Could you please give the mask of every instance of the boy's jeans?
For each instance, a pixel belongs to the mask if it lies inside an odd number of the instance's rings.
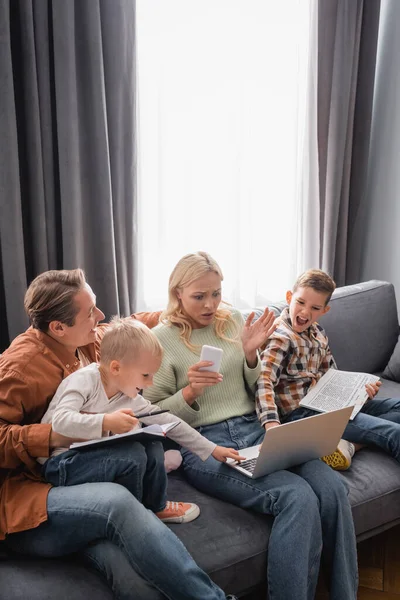
[[[48,459],[42,468],[43,477],[54,486],[69,486],[99,482],[113,482],[121,484],[130,491],[133,496],[154,512],[158,512],[164,509],[166,504],[167,476],[164,465],[164,451],[162,443],[158,441],[143,444],[129,440],[124,440],[116,444],[82,450],[70,450]]]
[[[196,564],[180,541],[152,512],[148,510],[122,486],[114,483],[87,483],[89,484],[52,488],[49,493],[47,504],[48,520],[36,528],[7,536],[6,543],[9,547],[19,553],[52,558],[76,552],[80,552],[90,564],[105,576],[117,600],[159,600],[167,598],[171,600],[225,600],[225,595]]]
[[[192,485],[206,493],[242,507],[275,516],[269,541],[267,577],[269,600],[310,600],[314,599],[319,570],[321,551],[323,546],[322,559],[330,578],[330,600],[355,600],[358,586],[356,544],[353,521],[344,480],[321,460],[314,460],[285,471],[280,471],[254,480],[210,457],[205,463],[188,451],[183,450],[185,475]],[[212,425],[200,427],[199,431],[206,437],[217,444],[238,449],[262,443],[264,432],[255,414],[237,417]]]
[[[400,462],[400,399],[389,399],[378,399],[368,400],[355,418],[349,422],[344,431],[342,438],[351,442],[376,446],[388,453]],[[286,419],[286,421],[294,420],[317,414],[316,411],[300,407],[292,412]]]

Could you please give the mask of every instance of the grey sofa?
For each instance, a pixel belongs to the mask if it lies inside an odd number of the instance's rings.
[[[179,471],[169,475],[169,495],[171,499],[190,500],[199,504],[202,512],[198,519],[189,524],[171,526],[197,561],[227,593],[233,593],[241,597],[252,594],[252,598],[266,598],[263,584],[265,579],[268,541],[272,520],[204,495],[192,488]],[[400,351],[397,345],[399,330],[396,301],[393,286],[386,282],[371,281],[337,289],[331,301],[331,310],[322,321],[330,339],[331,347],[340,369],[382,374],[392,356],[390,374],[400,371]],[[100,577],[75,561],[73,557],[61,560],[40,560],[8,555],[0,545],[0,600],[24,599],[33,600],[45,600],[56,597],[67,600],[86,600],[89,596],[95,600],[108,600],[113,597]],[[351,501],[358,541],[363,540],[400,523],[400,467],[394,459],[376,450],[365,449],[356,454],[351,469],[343,474],[349,484]],[[400,397],[400,384],[384,378],[379,397]],[[278,312],[283,309],[284,303],[270,304]]]

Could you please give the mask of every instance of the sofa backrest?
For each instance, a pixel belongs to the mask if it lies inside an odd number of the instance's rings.
[[[329,339],[332,352],[336,360],[338,368],[343,370],[373,373],[382,371],[387,364],[397,342],[399,333],[399,328],[395,292],[392,284],[380,281],[374,280],[339,288],[334,293],[330,302],[331,310],[321,319],[320,324],[324,327]]]

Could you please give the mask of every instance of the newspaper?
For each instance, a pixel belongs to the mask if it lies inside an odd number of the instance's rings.
[[[368,398],[368,394],[365,388],[366,384],[378,381],[380,377],[364,373],[342,371],[330,368],[323,376],[301,401],[299,405],[321,412],[327,412],[350,406],[355,406],[350,418],[352,420],[357,415]]]

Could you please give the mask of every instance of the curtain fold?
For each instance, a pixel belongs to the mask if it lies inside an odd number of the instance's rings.
[[[362,271],[363,257],[365,250],[365,232],[367,227],[368,197],[367,181],[372,133],[373,103],[374,97],[378,83],[377,64],[378,42],[382,34],[381,25],[381,0],[365,3],[362,28],[365,33],[361,38],[360,49],[359,74],[357,84],[353,138],[354,139],[350,180],[349,212],[348,223],[348,240],[346,262],[345,283],[350,284],[358,282],[362,279]]]
[[[313,198],[312,202],[319,203],[320,224],[319,239],[319,266],[333,275],[338,286],[358,280],[362,244],[360,236],[363,225],[363,208],[371,127],[372,104],[375,76],[375,69],[379,24],[380,0],[318,0],[318,146],[319,196]],[[310,230],[310,239],[314,233]]]
[[[28,325],[23,310],[23,296],[29,282],[39,273],[47,269],[83,267],[98,298],[98,303],[107,316],[115,313],[128,314],[135,306],[135,227],[136,193],[135,98],[135,2],[130,0],[0,0],[0,251],[1,349]]]

